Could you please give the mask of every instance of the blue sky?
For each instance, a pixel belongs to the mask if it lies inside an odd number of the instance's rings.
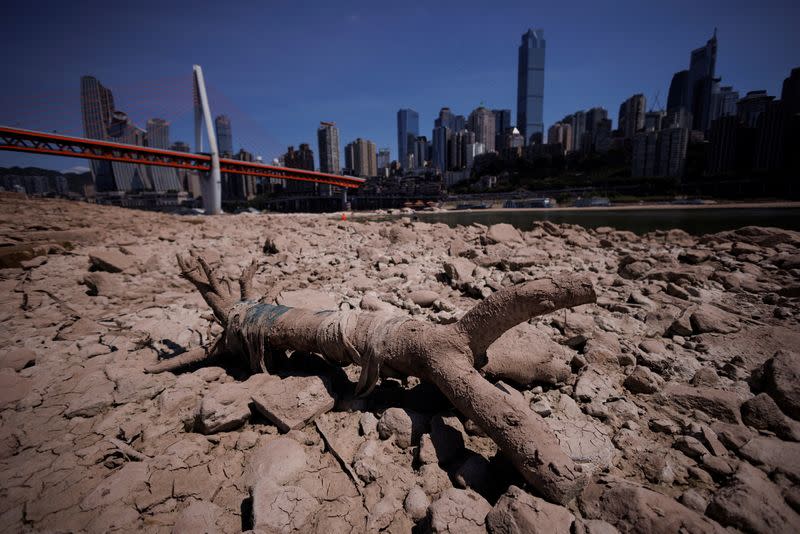
[[[609,2],[575,0],[564,2],[411,1],[393,2],[240,2],[182,1],[88,2],[32,2],[0,8],[0,39],[4,52],[4,81],[0,96],[0,124],[80,134],[79,76],[92,73],[114,91],[117,108],[127,111],[140,127],[153,115],[173,121],[172,139],[192,140],[191,65],[203,65],[214,114],[228,113],[233,120],[234,144],[271,159],[292,145],[308,141],[316,154],[316,129],[321,119],[338,123],[342,145],[362,136],[397,155],[396,110],[405,106],[419,111],[422,134],[428,135],[440,107],[447,106],[464,116],[481,103],[491,108],[510,108],[515,119],[517,49],[521,34],[530,27],[544,27],[547,42],[544,109],[546,127],[570,112],[595,106],[607,107],[616,127],[619,103],[633,93],[644,93],[651,108],[656,92],[664,106],[672,73],[688,67],[689,51],[704,44],[717,26],[719,43],[717,74],[742,93],[763,88],[776,95],[791,68],[800,66],[800,1],[649,0]],[[61,170],[86,163],[80,160],[0,153],[0,165],[35,165]]]

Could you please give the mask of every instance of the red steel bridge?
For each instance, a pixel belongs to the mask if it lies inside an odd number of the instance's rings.
[[[105,141],[0,126],[0,150],[14,151],[80,158],[186,169],[207,172],[212,171],[212,156],[208,154],[197,154],[116,143]],[[356,188],[364,184],[364,179],[355,177],[336,175],[224,158],[219,158],[220,172],[225,173],[321,183],[346,188]]]

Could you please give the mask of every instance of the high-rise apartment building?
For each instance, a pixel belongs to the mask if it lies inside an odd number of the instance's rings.
[[[313,171],[315,168],[313,151],[310,148],[309,144],[305,143],[301,143],[297,151],[293,146],[289,146],[286,153],[283,156],[283,164],[287,167]],[[286,180],[284,186],[285,190],[292,192],[308,193],[316,190],[316,184],[311,182],[307,182],[292,180]]]
[[[345,154],[346,166],[353,171],[356,176],[365,177],[372,177],[377,175],[377,158],[376,145],[371,141],[359,138],[345,146]]]
[[[459,171],[466,168],[467,146],[476,142],[476,133],[467,129],[462,130],[454,132],[449,141],[448,149],[448,170]]]
[[[618,129],[624,138],[629,139],[636,133],[644,128],[645,118],[646,99],[643,94],[636,94],[624,101],[620,106],[618,118]]]
[[[684,172],[689,135],[689,130],[685,128],[667,128],[659,131],[645,130],[634,135],[631,174],[636,177],[656,177],[660,176],[675,177],[681,177]]]
[[[400,109],[397,113],[398,154],[397,159],[398,163],[401,168],[406,168],[408,164],[408,156],[413,153],[413,145],[416,139],[419,135],[419,116],[417,112],[411,109]]]
[[[218,151],[221,157],[232,157],[234,152],[233,147],[232,128],[230,119],[225,115],[220,115],[215,118],[215,131],[217,139]]]
[[[475,133],[477,143],[483,144],[486,152],[491,152],[495,151],[495,117],[493,112],[482,106],[480,106],[471,112],[469,116],[469,129]]]
[[[446,126],[437,126],[433,128],[432,145],[432,167],[442,173],[446,172],[449,168],[449,155],[448,150],[449,144],[453,131]]]
[[[334,174],[340,174],[339,131],[334,122],[321,122],[317,132],[318,136],[319,164],[320,172]]]
[[[525,138],[527,144],[531,143],[533,136],[538,133],[539,143],[544,132],[543,115],[544,83],[545,53],[545,42],[543,29],[529,29],[522,37],[522,41],[518,49],[517,125],[517,127]]]
[[[551,126],[548,130],[548,144],[553,145],[559,144],[561,147],[561,151],[565,154],[573,151],[573,140],[572,125],[568,123],[563,123],[559,122]]]
[[[650,111],[645,113],[644,122],[644,130],[649,131],[657,131],[662,129],[665,119],[666,115],[666,111]]]
[[[774,96],[768,95],[766,90],[756,90],[754,91],[749,91],[746,96],[737,101],[737,114],[739,119],[746,127],[755,128],[759,117],[767,108],[768,104],[774,100]]]
[[[81,81],[81,105],[83,129],[86,138],[103,140],[108,138],[108,127],[111,121],[114,110],[114,101],[112,91],[105,87],[95,78],[91,76],[82,76]],[[116,189],[111,162],[98,160],[89,160],[96,191],[111,191]]]

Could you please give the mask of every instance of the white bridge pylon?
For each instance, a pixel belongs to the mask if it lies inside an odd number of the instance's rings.
[[[203,152],[202,137],[202,123],[205,122],[211,161],[211,169],[209,173],[201,178],[201,185],[203,200],[203,206],[206,214],[221,214],[221,177],[219,153],[214,125],[211,120],[211,116],[202,69],[200,65],[193,65],[193,88],[195,119],[195,150],[198,154]]]

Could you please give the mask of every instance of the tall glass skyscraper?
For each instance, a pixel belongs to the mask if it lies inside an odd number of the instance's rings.
[[[215,128],[217,139],[218,149],[220,156],[225,155],[232,158],[233,154],[232,129],[230,119],[224,115],[216,116],[215,123]]]
[[[81,106],[84,134],[86,138],[103,140],[108,138],[108,130],[114,111],[114,101],[112,91],[105,87],[95,78],[91,76],[82,76],[81,81]],[[89,160],[95,185],[96,191],[111,191],[116,189],[111,162],[98,160]]]
[[[181,188],[176,169],[167,167],[151,166],[147,169],[153,189],[156,191],[179,191]],[[170,145],[169,140],[169,131],[170,123],[164,119],[158,118],[152,118],[147,121],[146,126],[146,136],[147,146],[162,149],[168,149]]]
[[[545,43],[543,29],[529,29],[523,36],[518,52],[518,84],[517,107],[517,126],[524,137],[527,145],[531,142],[531,137],[537,134],[540,140],[544,131],[543,118],[544,78],[545,56]]]
[[[714,35],[707,41],[706,45],[691,52],[690,61],[688,91],[688,101],[691,107],[693,129],[705,132],[710,128],[710,116],[712,101],[712,97],[717,81],[715,77],[715,68],[717,52],[717,39],[715,30]]]
[[[413,152],[414,143],[419,134],[419,116],[417,112],[411,109],[400,109],[397,113],[398,156],[398,162],[401,168],[406,168],[409,154]]]

